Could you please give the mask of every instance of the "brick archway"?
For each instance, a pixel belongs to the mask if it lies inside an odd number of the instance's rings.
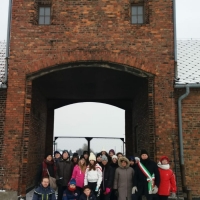
[[[153,86],[154,88],[153,80],[154,82],[153,74],[150,73],[150,68],[145,67],[145,62],[137,59],[132,58],[133,61],[130,61],[131,57],[125,59],[121,59],[122,55],[115,59],[114,59],[118,55],[114,53],[108,54],[102,54],[110,60],[108,62],[105,57],[104,61],[102,57],[96,57],[96,54],[86,53],[81,53],[82,56],[78,56],[79,60],[78,61],[74,58],[74,54],[63,54],[62,57],[65,58],[62,63],[57,64],[62,61],[57,62],[49,58],[40,62],[36,61],[31,63],[27,69],[29,73],[27,74],[25,99],[26,105],[25,103],[24,123],[23,137],[22,154],[22,165],[20,179],[20,193],[24,194],[27,188],[26,182],[28,170],[28,160],[27,156],[29,145],[27,141],[29,141],[30,133],[31,132],[30,128],[31,124],[30,123],[32,99],[33,97],[32,93],[34,89],[32,84],[34,80],[50,73],[56,72],[60,70],[67,70],[73,68],[89,65],[92,68],[94,65],[100,68],[107,68],[119,71],[123,71],[141,77],[147,77],[149,84],[145,91],[148,97],[148,101],[150,109],[149,112],[149,132],[151,140],[154,136],[154,121],[153,98]],[[47,121],[52,124],[53,121],[53,110],[47,110],[48,116]],[[151,144],[151,156],[154,157],[155,140],[152,140]],[[132,112],[126,112],[126,119],[132,119]],[[127,120],[127,128],[131,131],[130,127],[132,122],[129,120]],[[42,103],[38,101],[37,103],[44,107]],[[131,140],[127,142],[129,146]],[[121,64],[117,62],[121,60]],[[90,58],[89,62],[86,60]],[[133,65],[128,65],[132,63]],[[137,68],[133,66],[137,66]],[[38,138],[41,136],[37,136]]]
[[[136,73],[136,71],[141,74],[146,73],[144,74],[149,74],[149,76],[154,75],[158,75],[159,73],[154,66],[154,64],[147,59],[142,59],[135,57],[131,56],[131,54],[116,53],[108,51],[75,51],[73,52],[64,52],[56,54],[43,58],[43,57],[34,61],[30,62],[25,65],[25,74],[29,77],[34,77],[34,74],[44,74],[58,70],[60,70],[59,66],[68,65],[69,68],[70,66],[69,65],[75,63],[92,62],[100,62],[116,64],[121,67],[117,70],[126,71],[130,73]]]

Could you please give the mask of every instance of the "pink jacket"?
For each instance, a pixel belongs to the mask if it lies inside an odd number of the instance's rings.
[[[84,180],[85,172],[82,172],[79,166],[77,165],[76,165],[73,170],[73,171],[71,179],[74,178],[76,181],[76,186],[83,188],[84,184]]]

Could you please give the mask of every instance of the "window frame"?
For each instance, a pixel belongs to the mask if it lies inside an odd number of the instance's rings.
[[[51,18],[51,14],[52,8],[51,10],[51,5],[38,5],[38,25],[44,26],[45,25],[46,26],[51,25],[51,20],[52,22]],[[50,14],[49,15],[45,15],[45,8],[49,8],[50,10]],[[40,9],[43,8],[44,8],[44,15],[40,15]],[[40,18],[41,16],[44,17],[44,23],[40,23]],[[45,18],[48,17],[49,17],[49,22],[47,25],[45,22]]]
[[[131,4],[130,9],[130,21],[132,25],[142,25],[146,24],[145,21],[146,21],[145,18],[145,8],[144,4],[140,3],[141,4]],[[136,22],[138,23],[133,23],[132,20],[132,16],[137,16],[137,22],[138,20],[138,13],[137,15],[133,15],[132,11],[132,7],[137,7],[137,9],[138,11],[138,7],[143,7],[143,14],[142,15],[143,19],[143,23],[140,23]],[[139,16],[141,16],[140,14]]]

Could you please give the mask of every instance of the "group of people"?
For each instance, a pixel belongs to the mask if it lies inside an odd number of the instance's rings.
[[[38,175],[36,181],[39,185],[34,192],[33,200],[55,200],[55,190],[52,189],[49,181],[49,177],[54,177],[56,181],[58,196],[57,200],[141,200],[143,195],[146,196],[146,200],[167,200],[171,192],[174,198],[176,195],[176,185],[175,176],[173,172],[170,168],[168,157],[163,156],[157,164],[149,158],[149,153],[145,150],[141,150],[140,158],[131,156],[127,158],[120,152],[115,155],[115,151],[112,149],[107,153],[105,149],[101,149],[103,150],[95,156],[92,152],[90,154],[86,151],[80,156],[76,153],[74,153],[71,159],[68,151],[64,150],[61,155],[58,151],[54,152],[54,159],[51,154],[47,154],[38,171]]]

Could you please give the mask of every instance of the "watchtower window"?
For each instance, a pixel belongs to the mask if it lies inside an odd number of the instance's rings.
[[[133,5],[135,6],[131,6],[131,23],[134,24],[143,24],[144,22],[144,6],[140,5],[140,6]]]
[[[50,6],[46,6],[44,7],[39,7],[39,25],[49,25],[51,22],[51,8]]]

